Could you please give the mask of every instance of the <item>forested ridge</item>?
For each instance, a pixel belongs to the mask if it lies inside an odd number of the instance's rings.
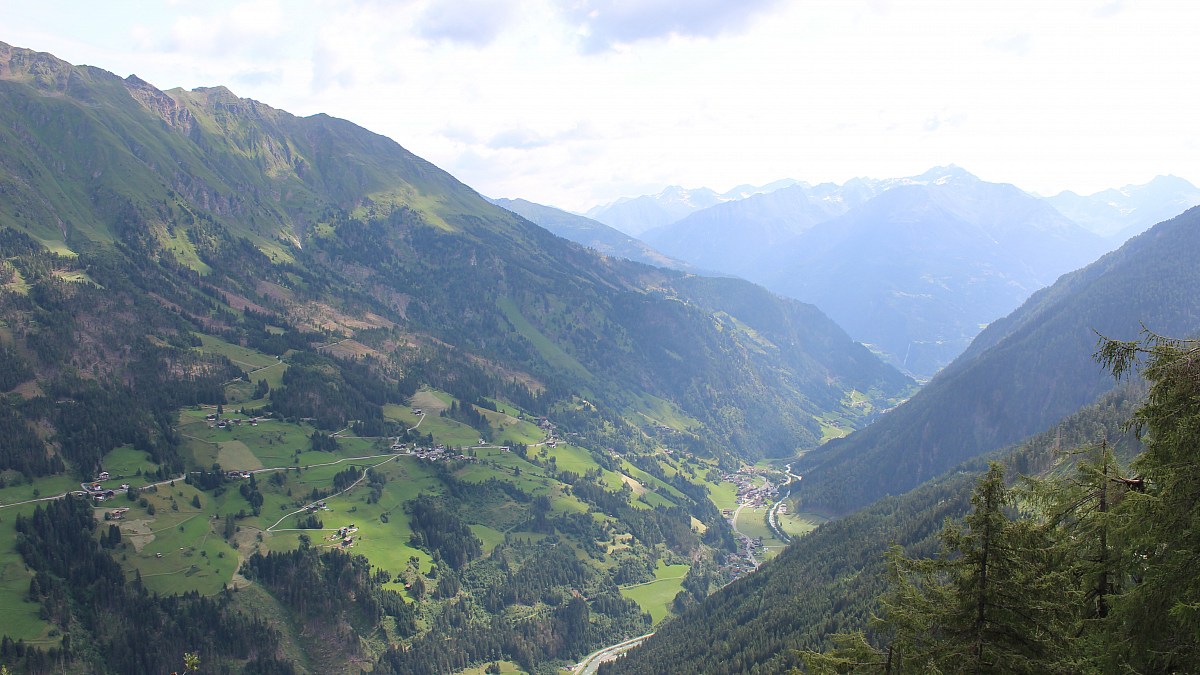
[[[161,91],[144,82],[0,44],[0,503],[12,548],[0,551],[0,596],[14,620],[0,629],[0,664],[20,672],[166,673],[199,662],[204,673],[427,673],[504,665],[547,674],[597,648],[651,630],[655,611],[683,614],[641,652],[671,673],[790,668],[832,633],[863,628],[883,587],[883,549],[894,538],[910,556],[935,552],[941,518],[966,513],[978,460],[941,482],[822,528],[763,569],[704,599],[728,579],[736,543],[711,491],[739,464],[814,451],[812,501],[846,509],[957,463],[946,453],[902,458],[900,468],[856,452],[853,439],[815,451],[831,430],[860,428],[910,392],[914,383],[855,343],[816,309],[738,280],[700,277],[599,256],[507,213],[390,140],[326,115],[298,118],[219,88]],[[1053,445],[1081,443],[1128,401],[1118,395],[1054,432]],[[1018,473],[1036,472],[1053,464],[1046,436],[1004,457]],[[737,624],[719,624],[685,647],[671,640],[703,617]],[[1196,218],[1195,212],[1159,234],[1176,257],[1190,245],[1171,234]],[[631,587],[661,582],[665,598],[632,600]],[[839,461],[849,457],[842,493],[826,492]],[[969,386],[953,395],[966,401],[980,392]],[[985,424],[987,444],[1002,435]]]
[[[1191,262],[1191,252],[1200,248],[1200,209],[1194,208],[1171,220],[1159,224],[1093,264],[1062,277],[1057,283],[1034,294],[1021,308],[985,328],[969,349],[909,400],[861,432],[828,443],[803,457],[796,467],[806,475],[799,492],[808,505],[844,514],[888,494],[899,494],[973,456],[994,450],[1043,430],[1115,386],[1090,358],[1098,335],[1120,340],[1136,339],[1143,326],[1161,334],[1187,336],[1200,331],[1200,301],[1188,290],[1200,284],[1200,268]]]
[[[0,43],[0,433],[0,506],[31,515],[37,500],[72,491],[86,495],[100,527],[89,535],[131,584],[142,569],[163,603],[177,586],[222,595],[221,582],[252,585],[213,610],[233,624],[263,610],[290,617],[263,625],[259,651],[218,650],[186,639],[146,640],[143,661],[131,666],[97,630],[77,628],[98,603],[94,595],[26,594],[18,588],[40,563],[32,549],[0,551],[0,595],[18,614],[9,667],[39,673],[61,664],[101,672],[157,672],[189,650],[209,668],[266,672],[286,659],[298,673],[351,668],[358,658],[420,672],[439,656],[442,633],[464,636],[454,664],[506,658],[528,669],[549,669],[608,640],[646,631],[646,614],[614,584],[653,580],[658,565],[715,564],[735,546],[703,483],[717,467],[816,446],[828,418],[851,429],[909,392],[914,383],[870,354],[811,306],[783,300],[739,280],[709,280],[598,255],[493,205],[449,175],[384,137],[324,114],[300,118],[218,87],[163,91],[145,82]],[[333,573],[375,611],[350,610],[330,598],[296,593],[295,579],[321,580]],[[347,648],[314,644],[293,632],[313,607],[326,608]],[[359,545],[390,579],[350,562]],[[515,577],[531,587],[510,595],[500,586]],[[437,409],[418,414],[417,396]],[[694,597],[715,584],[692,582]],[[465,446],[487,444],[484,458]]]
[[[1200,465],[1195,454],[1200,435],[1200,344],[1152,335],[1142,342],[1105,342],[1099,356],[1118,376],[1140,367],[1151,384],[1148,397],[1133,415],[1132,424],[1145,442],[1143,451],[1125,468],[1105,443],[1091,449],[1059,474],[1008,490],[1002,466],[994,463],[973,490],[970,513],[942,531],[939,557],[916,559],[894,550],[889,557],[889,585],[881,600],[880,614],[870,627],[875,646],[860,633],[838,636],[839,648],[823,654],[804,654],[811,672],[942,672],[951,671],[1038,673],[1116,672],[1188,672],[1200,659],[1196,603],[1200,593],[1196,572],[1200,551],[1195,525],[1200,514]]]
[[[887,497],[849,516],[825,524],[794,542],[779,556],[748,577],[740,579],[658,629],[655,637],[602,671],[618,673],[657,673],[670,664],[671,673],[783,673],[801,665],[799,650],[824,648],[834,634],[866,629],[870,617],[877,612],[877,598],[887,589],[887,553],[892,545],[902,546],[906,555],[919,558],[936,555],[940,534],[947,519],[960,519],[969,509],[972,490],[980,475],[987,471],[989,455],[969,461],[904,495]],[[1044,432],[991,456],[1006,465],[1009,477],[1053,473],[1071,459],[1064,451],[1104,442],[1127,462],[1141,446],[1125,428],[1145,390],[1131,382]]]

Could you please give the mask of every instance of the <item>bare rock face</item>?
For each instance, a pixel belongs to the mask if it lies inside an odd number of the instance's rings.
[[[146,82],[135,75],[131,75],[124,80],[125,85],[131,96],[145,107],[159,116],[170,127],[179,131],[185,135],[190,135],[195,123],[195,119],[189,110],[169,95]]]
[[[51,91],[62,91],[66,86],[74,66],[47,53],[16,47],[0,42],[0,79],[26,81],[41,89]]]

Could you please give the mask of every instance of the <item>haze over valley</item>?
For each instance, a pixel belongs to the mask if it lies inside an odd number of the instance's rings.
[[[1178,93],[1178,64],[1199,53],[1182,10],[1157,3],[967,8],[866,3],[350,2],[238,0],[223,4],[92,8],[9,7],[0,49],[0,540],[0,671],[7,673],[463,674],[549,673],[1188,672],[1200,658],[1198,384],[1200,205],[1194,104]]]

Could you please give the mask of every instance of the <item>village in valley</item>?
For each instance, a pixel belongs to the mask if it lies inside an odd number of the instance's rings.
[[[186,590],[213,593],[247,584],[237,571],[250,554],[292,550],[300,545],[357,552],[389,572],[396,585],[415,602],[414,589],[432,585],[439,561],[416,541],[406,506],[423,495],[444,495],[449,483],[507,485],[511,495],[492,491],[502,503],[479,503],[464,515],[486,552],[508,541],[537,542],[548,534],[528,529],[527,507],[511,501],[512,495],[547,496],[554,517],[588,514],[599,523],[606,539],[583,544],[609,564],[635,552],[631,536],[612,529],[613,518],[573,494],[569,476],[585,477],[611,491],[625,490],[637,509],[670,508],[684,496],[665,479],[681,471],[701,482],[735,534],[736,552],[719,554],[716,561],[724,583],[750,572],[781,549],[787,540],[768,526],[767,512],[787,514],[784,472],[762,466],[745,466],[731,473],[718,470],[716,461],[663,447],[650,461],[658,466],[653,475],[614,449],[587,450],[548,417],[530,415],[505,404],[476,409],[492,427],[486,434],[444,414],[455,400],[442,392],[423,389],[409,405],[384,408],[401,435],[370,437],[352,435],[350,427],[329,433],[315,428],[313,420],[284,419],[265,410],[265,400],[236,399],[233,404],[190,407],[179,411],[179,429],[190,470],[172,475],[133,447],[111,452],[89,481],[62,486],[49,498],[27,488],[0,490],[0,507],[33,508],[37,502],[69,495],[89,499],[100,524],[100,546],[116,550],[128,577],[159,593]],[[693,562],[670,553],[658,562],[652,580],[624,584],[619,590],[659,621],[668,616]],[[702,534],[704,526],[693,518],[694,530]],[[30,632],[27,640],[47,639]],[[283,370],[281,363],[262,368]]]

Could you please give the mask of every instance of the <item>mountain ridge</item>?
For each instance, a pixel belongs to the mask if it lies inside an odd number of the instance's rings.
[[[1061,277],[1056,284],[1038,292],[1007,317],[990,324],[972,346],[912,398],[859,433],[833,441],[806,455],[799,466],[810,470],[799,494],[813,505],[822,504],[843,513],[887,494],[899,494],[952,464],[1038,431],[1115,386],[1091,361],[1099,333],[1113,339],[1135,340],[1144,325],[1168,335],[1194,335],[1200,328],[1200,306],[1181,290],[1200,282],[1200,276],[1186,260],[1200,237],[1200,209],[1194,208],[1169,221],[1162,222],[1091,265]],[[857,476],[853,483],[845,484],[845,475]]]

